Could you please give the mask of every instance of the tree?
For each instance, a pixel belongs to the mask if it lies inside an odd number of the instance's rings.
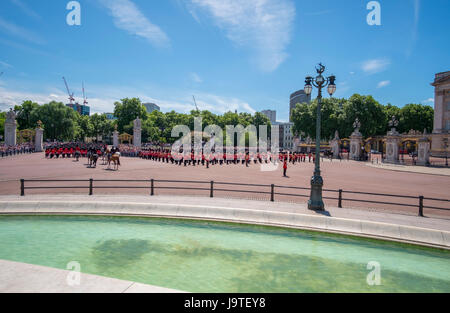
[[[49,103],[39,106],[33,110],[30,119],[32,124],[35,125],[39,119],[42,121],[44,126],[44,134],[46,139],[68,140],[72,140],[76,134],[77,116],[78,113],[71,108],[66,106],[62,103],[53,101]]]
[[[418,104],[408,104],[400,109],[399,124],[399,129],[400,133],[407,132],[410,130],[422,131],[426,128],[429,133],[433,131],[434,115],[434,109],[430,106]]]
[[[91,136],[93,132],[92,130],[92,126],[90,118],[87,116],[77,114],[77,122],[76,129],[74,137],[75,139],[80,141],[84,141],[86,137],[90,137]]]
[[[389,122],[392,118],[394,115],[398,120],[400,117],[400,108],[389,103],[382,109],[384,109],[385,115],[385,119],[384,123],[385,127],[384,133],[386,133],[391,129],[389,126]]]
[[[0,112],[0,136],[4,137],[4,125],[6,118],[6,112]]]
[[[91,135],[94,137],[103,136],[109,135],[113,130],[113,126],[112,122],[108,120],[106,114],[101,114],[101,115],[96,113],[90,117],[90,122],[92,126],[92,131]]]
[[[17,123],[18,121],[18,126],[19,130],[30,129],[32,129],[36,127],[36,123],[32,123],[32,111],[38,108],[39,106],[38,104],[29,100],[22,102],[22,105],[17,105],[13,108],[17,116],[16,117]]]
[[[119,132],[123,132],[126,126],[130,125],[133,121],[139,117],[142,121],[147,119],[147,112],[145,106],[141,103],[140,99],[136,98],[128,99],[130,98],[126,98],[121,100],[121,102],[116,102],[115,105],[114,116],[118,117],[117,118],[117,123]]]
[[[260,136],[260,131],[259,127],[262,126],[267,125],[267,136],[270,137],[271,133],[271,123],[268,117],[265,115],[259,112],[256,112],[252,119],[252,124],[256,127],[257,131],[257,136],[258,140]],[[263,138],[264,141],[267,141],[267,138]]]
[[[294,124],[292,128],[294,133],[299,134],[303,134],[306,136],[315,137],[316,132],[315,127],[316,119],[315,121],[316,114],[312,112],[311,105],[304,103],[297,103],[292,113],[292,120]]]
[[[336,130],[343,131],[344,121],[343,105],[346,101],[345,99],[329,98],[322,99],[321,120],[321,135],[322,139],[326,138],[330,138],[334,136]],[[318,103],[316,99],[309,104],[305,103],[297,104],[292,113],[292,119],[294,124],[293,129],[293,135],[298,134],[303,134],[312,138],[316,138],[316,129],[317,111]]]
[[[371,96],[362,96],[358,94],[354,94],[344,105],[345,123],[343,129],[342,127],[343,132],[342,136],[350,136],[353,131],[353,124],[357,117],[361,123],[361,128],[360,130],[363,135],[367,137],[378,135],[385,135],[385,128],[386,115],[383,106],[379,103]]]

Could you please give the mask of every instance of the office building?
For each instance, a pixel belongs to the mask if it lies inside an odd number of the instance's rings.
[[[311,101],[311,95],[306,95],[306,92],[305,94],[304,90],[300,90],[290,95],[290,111],[289,121],[292,122],[292,112],[297,104],[300,103],[308,103],[308,105]]]
[[[260,112],[264,115],[269,118],[269,119],[271,123],[271,124],[275,124],[276,122],[276,111],[274,110],[263,110],[265,111]]]
[[[105,113],[107,119],[110,120],[117,120],[117,117],[114,116],[114,113]]]
[[[143,103],[144,107],[145,106],[148,113],[152,113],[154,111],[160,111],[160,107],[157,105],[153,103]]]
[[[90,116],[90,107],[85,105],[81,105],[78,103],[74,103],[76,104],[66,104],[66,106],[70,107],[75,111],[79,113],[80,115],[89,116]]]

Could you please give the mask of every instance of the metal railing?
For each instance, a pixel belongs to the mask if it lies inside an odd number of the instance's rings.
[[[205,191],[209,192],[209,196],[213,198],[216,192],[243,193],[263,195],[270,195],[270,201],[274,202],[276,196],[283,196],[305,198],[309,198],[309,194],[310,188],[291,186],[284,186],[272,184],[251,184],[224,182],[206,181],[195,181],[161,180],[152,179],[144,180],[96,180],[92,179],[84,180],[30,180],[20,179],[20,195],[25,197],[25,190],[54,189],[87,189],[90,196],[94,195],[94,189],[148,189],[150,196],[155,196],[155,190],[176,190],[199,191]],[[429,205],[425,205],[425,200],[448,204],[450,207],[450,200],[420,196],[414,196],[364,192],[358,191],[323,189],[324,193],[336,194],[336,197],[324,196],[323,199],[328,200],[336,200],[339,208],[343,208],[344,201],[407,207],[418,208],[418,215],[424,218],[424,209],[449,211],[450,208],[438,207]],[[346,195],[357,195],[381,197],[390,199],[394,198],[401,199],[409,199],[417,201],[417,205],[409,203],[391,202],[390,200],[384,201],[351,198]],[[34,183],[77,183],[86,183],[86,185],[78,186],[35,186]],[[116,186],[94,185],[94,183],[145,183],[145,186],[135,186],[131,185],[123,186]],[[173,184],[186,184],[193,187],[179,186],[165,186],[166,183]],[[251,190],[243,189],[232,189],[232,186],[252,188]],[[288,193],[290,189],[298,192]],[[306,190],[306,194],[298,193]],[[255,190],[255,188],[260,188],[260,190]]]

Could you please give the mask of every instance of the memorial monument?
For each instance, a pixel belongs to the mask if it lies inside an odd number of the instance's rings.
[[[113,139],[113,146],[115,147],[119,147],[119,133],[117,129],[117,125],[114,126]]]
[[[340,143],[339,132],[336,130],[334,139],[330,142],[331,150],[332,148],[333,158],[338,159],[340,158]]]
[[[35,152],[43,152],[43,137],[44,131],[42,127],[42,122],[40,121],[37,122],[37,127],[35,131]]]
[[[138,117],[134,122],[134,128],[133,130],[134,134],[133,138],[134,146],[138,148],[140,148],[142,144],[141,140],[142,130],[141,125],[141,121]]]

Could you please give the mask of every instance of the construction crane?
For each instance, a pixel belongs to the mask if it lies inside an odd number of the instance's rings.
[[[84,82],[82,82],[83,100],[84,99],[83,103],[86,107],[88,104],[88,103],[87,99],[85,95]]]
[[[71,94],[66,80],[64,76],[63,79],[63,80],[65,84],[69,97],[69,102],[72,106],[73,105],[73,101],[75,101],[75,98],[73,97],[74,95],[74,93]]]
[[[199,112],[199,109],[196,102],[195,96],[193,96],[194,103],[196,108],[196,111]]]

